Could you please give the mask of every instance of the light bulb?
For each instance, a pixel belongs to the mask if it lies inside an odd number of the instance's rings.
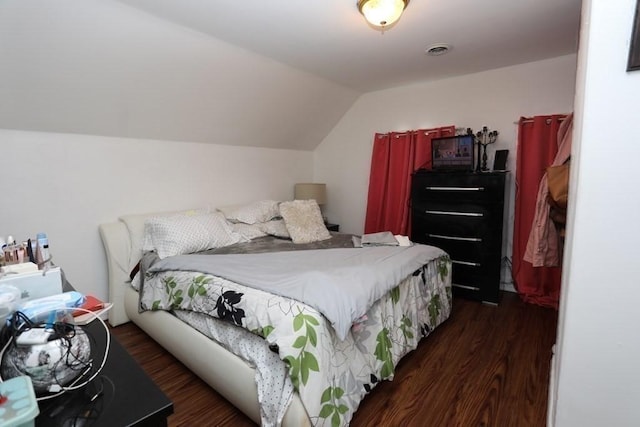
[[[391,25],[399,19],[405,7],[405,1],[401,0],[370,0],[361,5],[361,11],[368,22],[375,26],[382,27]]]

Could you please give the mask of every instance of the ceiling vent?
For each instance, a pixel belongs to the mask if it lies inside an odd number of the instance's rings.
[[[451,46],[447,44],[441,43],[439,44],[435,44],[429,47],[425,51],[427,55],[434,56],[439,56],[443,55],[447,53],[451,50]]]

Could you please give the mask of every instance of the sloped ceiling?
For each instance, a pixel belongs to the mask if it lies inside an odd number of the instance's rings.
[[[382,34],[367,26],[358,12],[355,0],[292,1],[130,0],[3,0],[0,4],[0,128],[58,132],[307,150],[314,150],[361,93],[564,55],[577,51],[580,0],[412,0],[398,24]],[[430,44],[443,42],[452,45],[451,53],[438,58],[423,54]]]

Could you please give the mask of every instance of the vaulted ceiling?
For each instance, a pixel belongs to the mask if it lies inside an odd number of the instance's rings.
[[[361,93],[556,57],[576,52],[581,0],[412,0],[398,23],[383,34],[369,27],[357,10],[356,0],[256,1],[164,0],[3,0],[0,4],[0,118],[1,128],[199,142],[307,150],[314,149]],[[439,42],[451,45],[450,53],[442,56],[428,56],[424,50]]]

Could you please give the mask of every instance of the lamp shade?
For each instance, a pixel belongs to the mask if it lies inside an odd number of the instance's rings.
[[[383,29],[391,25],[398,20],[409,2],[409,0],[358,0],[358,8],[367,21],[374,26]]]
[[[326,184],[322,183],[296,183],[294,190],[294,198],[297,200],[306,200],[315,199],[318,205],[322,205],[326,203]]]

